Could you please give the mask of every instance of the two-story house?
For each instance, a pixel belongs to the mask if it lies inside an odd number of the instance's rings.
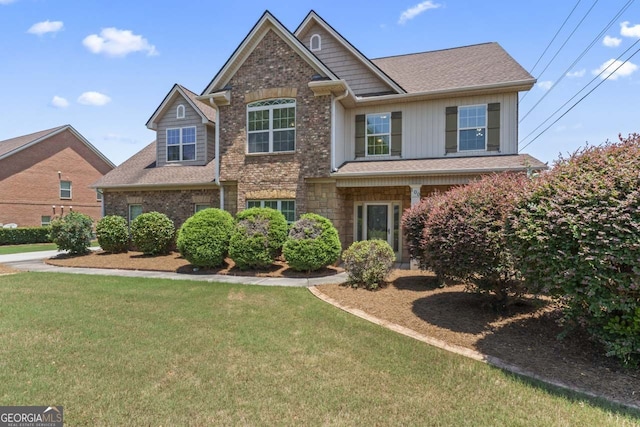
[[[338,228],[344,248],[355,240],[381,238],[388,241],[401,259],[404,253],[400,221],[403,210],[432,192],[467,183],[481,175],[494,172],[545,169],[545,165],[528,155],[518,153],[518,92],[531,89],[536,80],[495,42],[444,50],[375,59],[367,58],[312,10],[293,33],[266,11],[200,96],[175,84],[146,124],[158,133],[155,141],[94,185],[103,190],[106,213],[122,215],[131,219],[141,212],[155,210],[167,213],[178,225],[197,210],[207,206],[221,207],[233,213],[246,207],[265,206],[279,209],[290,222],[306,211],[329,217]]]

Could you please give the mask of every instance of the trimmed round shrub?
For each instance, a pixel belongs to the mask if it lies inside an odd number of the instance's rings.
[[[123,217],[116,215],[108,215],[99,220],[96,226],[96,235],[99,244],[104,251],[112,253],[120,253],[128,251],[129,243],[130,240],[127,222]]]
[[[177,247],[182,256],[195,266],[213,268],[222,265],[227,254],[231,235],[234,225],[234,219],[228,212],[217,208],[208,208],[196,213],[185,221],[178,231]]]
[[[229,243],[229,255],[240,269],[262,269],[271,265],[280,252],[287,237],[288,226],[284,215],[279,211],[269,208],[256,208],[245,209],[236,215],[236,226]]]
[[[536,185],[518,203],[510,219],[511,237],[510,241],[522,272],[528,282],[537,284],[562,302],[566,325],[582,325],[596,339],[604,345],[608,355],[618,357],[628,365],[640,365],[640,135],[633,134],[617,143],[607,143],[601,146],[583,148],[567,158],[560,158],[550,172],[537,178]]]
[[[283,254],[286,261],[292,269],[300,271],[313,271],[334,263],[339,259],[341,249],[341,245],[337,231],[329,219],[316,214],[308,213],[301,216],[301,218],[293,224],[289,232],[288,237],[283,247]]]
[[[53,220],[50,225],[50,235],[51,241],[57,245],[59,251],[65,250],[74,255],[84,254],[88,253],[91,242],[92,235],[93,221],[89,216],[78,212],[72,212],[60,218]]]
[[[137,249],[147,255],[165,254],[169,252],[174,241],[175,229],[173,221],[164,214],[157,212],[150,212],[141,214],[135,218],[131,225],[131,238],[133,243]]]
[[[393,266],[395,259],[395,255],[392,248],[386,241],[375,239],[370,240],[354,242],[348,249],[343,252],[342,257],[345,269],[349,277],[349,282],[352,287],[361,287],[372,290],[377,288],[381,285]]]

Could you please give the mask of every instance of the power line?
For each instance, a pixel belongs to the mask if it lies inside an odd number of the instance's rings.
[[[533,139],[528,143],[519,149],[518,152],[519,152],[530,145],[535,141],[568,113],[581,102],[601,85],[608,79],[640,51],[640,49],[638,49],[628,58],[623,62],[604,79],[594,87],[587,93],[575,103],[566,111],[548,126]]]
[[[529,110],[519,121],[520,124],[547,96],[566,76],[567,72],[571,70],[588,52],[600,39],[602,36],[631,5],[636,0],[629,0],[604,27],[600,32],[573,62],[556,80],[550,88],[545,93]]]

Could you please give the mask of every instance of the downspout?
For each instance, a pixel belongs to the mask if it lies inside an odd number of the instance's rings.
[[[336,169],[335,159],[336,139],[336,109],[335,107],[337,102],[345,98],[349,94],[349,90],[347,88],[342,95],[333,97],[331,107],[331,125],[332,129],[331,142],[331,160],[330,173],[333,173]]]

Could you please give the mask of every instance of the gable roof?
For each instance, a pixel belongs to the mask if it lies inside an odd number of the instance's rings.
[[[176,83],[168,93],[153,114],[146,123],[146,126],[151,129],[155,129],[157,120],[160,117],[165,113],[171,102],[175,94],[180,94],[201,117],[203,123],[215,123],[215,109],[209,105],[197,99],[197,95],[188,89]]]
[[[535,79],[519,64],[496,42],[487,43],[434,51],[373,59],[372,62],[392,77],[410,93],[420,93],[453,89],[460,89],[501,84],[520,84],[531,85],[535,84]]]
[[[53,128],[5,140],[0,142],[0,161],[25,149],[30,147],[58,134],[68,130],[100,158],[112,168],[116,166],[77,131],[70,125],[64,125]]]
[[[371,61],[322,18],[312,9],[294,32],[295,38],[299,38],[304,34],[315,24],[319,25],[326,31],[369,70],[381,80],[398,93],[406,93],[405,89],[373,62]]]
[[[156,140],[148,145],[116,168],[105,175],[90,187],[97,188],[149,187],[165,187],[214,184],[215,172],[215,160],[203,166],[169,165],[160,167],[156,167]]]
[[[226,85],[237,70],[244,62],[260,41],[269,30],[273,31],[278,35],[304,60],[315,70],[320,74],[333,80],[339,80],[337,76],[314,55],[288,30],[267,10],[263,14],[231,56],[215,76],[203,92],[201,96],[207,95]]]

